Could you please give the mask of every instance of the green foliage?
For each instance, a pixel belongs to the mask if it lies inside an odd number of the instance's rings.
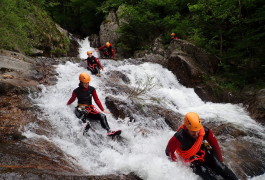
[[[0,3],[1,8],[0,11],[0,48],[17,51],[28,54],[32,54],[31,53],[32,48],[36,48],[41,49],[46,51],[47,55],[66,55],[66,51],[68,51],[70,43],[69,39],[57,29],[54,22],[49,17],[46,12],[42,10],[39,6],[45,2],[41,0],[37,1],[4,0],[1,0]],[[53,49],[57,49],[56,51]]]
[[[163,35],[163,43],[170,43],[170,32],[175,32],[179,38],[187,40],[205,49],[209,52],[223,59],[220,64],[219,73],[222,74],[224,79],[230,79],[234,84],[223,82],[221,86],[225,86],[239,88],[253,81],[264,78],[265,72],[265,58],[263,54],[265,47],[264,41],[265,39],[265,3],[261,0],[199,0],[195,1],[191,0],[147,0],[143,1],[137,0],[133,1],[127,0],[106,0],[99,9],[105,13],[119,8],[120,12],[120,18],[124,19],[126,23],[122,24],[119,30],[120,36],[119,46],[126,50],[128,54],[132,54],[136,50],[140,50],[146,48],[155,37]]]
[[[17,8],[18,2],[13,0],[1,0],[0,3],[0,8],[1,6],[0,13],[0,35],[1,33],[0,40],[0,48],[14,50],[22,50],[28,49],[26,45],[28,42],[25,43],[24,40],[27,40],[27,34],[24,30],[25,24],[27,24],[23,21],[23,17],[22,15],[24,10],[22,8],[21,11]],[[22,3],[19,3],[20,6],[24,6],[27,5]]]

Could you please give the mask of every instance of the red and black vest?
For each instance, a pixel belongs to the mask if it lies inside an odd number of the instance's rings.
[[[89,65],[98,64],[96,59],[93,55],[92,57],[89,57],[85,60],[87,60],[87,65]]]
[[[88,90],[84,91],[84,88],[80,87],[76,88],[74,91],[76,95],[78,100],[78,104],[83,104],[92,105],[92,93],[94,92],[95,88],[91,86],[90,87],[89,85]]]
[[[181,129],[174,134],[176,135],[174,135],[181,144],[181,149],[184,151],[186,151],[190,149],[196,141],[196,139],[195,139],[188,134],[184,129]],[[205,133],[205,137],[204,135],[203,140],[205,140],[209,133],[209,129],[208,128],[204,126]]]

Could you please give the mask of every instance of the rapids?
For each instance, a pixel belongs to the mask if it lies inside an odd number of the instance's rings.
[[[76,101],[69,106],[65,106],[73,91],[77,87],[79,82],[78,77],[81,72],[88,72],[83,63],[75,63],[69,62],[56,66],[57,73],[59,74],[57,84],[53,86],[42,86],[42,91],[32,99],[38,107],[42,110],[40,117],[41,121],[48,122],[52,128],[47,127],[44,134],[37,133],[37,128],[43,128],[36,123],[28,125],[27,129],[23,134],[29,138],[44,138],[55,144],[65,152],[74,158],[70,160],[81,166],[88,174],[98,175],[113,174],[124,174],[133,172],[141,178],[147,180],[164,180],[181,179],[186,180],[199,179],[191,170],[191,169],[180,162],[171,162],[164,153],[165,148],[169,139],[173,136],[174,132],[162,119],[152,119],[144,118],[137,113],[135,123],[128,118],[116,120],[111,114],[106,114],[110,126],[112,130],[122,129],[122,141],[115,141],[106,136],[106,131],[102,129],[99,122],[93,122],[92,124],[94,131],[90,131],[88,136],[82,136],[82,125],[79,119],[75,117],[73,110],[76,105]],[[148,103],[166,107],[177,113],[184,114],[191,111],[198,113],[205,124],[214,124],[215,126],[228,125],[237,128],[249,135],[235,139],[231,136],[223,134],[216,137],[221,140],[221,146],[224,151],[231,151],[236,154],[240,149],[230,149],[229,144],[238,141],[250,142],[258,145],[259,152],[263,152],[261,156],[265,155],[262,149],[265,147],[265,128],[249,117],[248,114],[241,105],[213,103],[209,102],[203,102],[197,95],[192,88],[187,88],[181,85],[173,74],[168,70],[157,64],[147,63],[139,63],[135,60],[131,59],[127,59],[122,61],[104,60],[100,59],[103,66],[102,77],[92,76],[91,86],[95,87],[100,100],[105,108],[105,96],[110,95],[130,103],[130,98],[122,91],[118,94],[110,94],[108,81],[109,77],[107,72],[114,71],[118,71],[126,75],[130,79],[128,86],[131,88],[139,87],[139,82],[144,82],[151,81],[152,86],[149,90],[142,94],[139,103],[143,104]],[[79,52],[82,59],[86,58],[86,51],[90,49],[97,58],[99,56],[89,44],[87,39],[80,41],[81,47]],[[224,152],[225,163],[233,170],[235,170],[236,163],[227,158]],[[254,180],[265,179],[264,170],[262,175],[251,178]],[[144,129],[149,132],[144,137],[139,131],[139,129]],[[125,83],[118,80],[114,83],[120,84]],[[158,101],[152,101],[155,97]],[[264,159],[261,160],[264,166]]]

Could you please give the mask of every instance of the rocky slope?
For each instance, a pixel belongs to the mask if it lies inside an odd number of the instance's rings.
[[[0,179],[66,179],[93,179],[97,180],[106,179],[123,179],[134,180],[139,178],[132,174],[126,175],[88,176],[75,162],[74,158],[66,154],[54,144],[46,140],[30,140],[24,137],[21,133],[29,124],[38,122],[40,126],[50,126],[49,124],[40,122],[37,116],[41,111],[33,105],[28,95],[29,93],[38,92],[38,85],[42,84],[48,86],[56,82],[54,67],[53,65],[67,61],[81,61],[77,58],[59,58],[55,59],[49,58],[30,58],[18,53],[2,50],[0,52],[0,138]],[[40,132],[41,134],[46,132]]]

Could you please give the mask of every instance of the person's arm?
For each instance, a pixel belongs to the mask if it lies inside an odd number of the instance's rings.
[[[102,46],[97,49],[99,50],[103,50],[101,49],[105,48],[105,45]]]
[[[92,94],[93,98],[97,105],[101,110],[102,111],[104,111],[104,109],[101,103],[101,101],[100,101],[96,92],[96,89],[95,89]]]
[[[209,133],[206,139],[210,145],[213,149],[213,151],[215,155],[219,161],[223,162],[223,159],[221,149],[217,140],[212,131],[213,130],[209,130]]]
[[[103,70],[103,67],[98,59],[99,58],[95,58],[96,63],[97,63],[102,70]]]
[[[73,90],[71,98],[68,100],[67,105],[69,105],[73,103],[75,101],[76,97],[77,97],[75,92]]]
[[[166,149],[166,155],[170,157],[172,161],[177,161],[177,158],[175,154],[176,149],[182,145],[180,143],[175,136],[173,136],[169,141],[167,146]]]

